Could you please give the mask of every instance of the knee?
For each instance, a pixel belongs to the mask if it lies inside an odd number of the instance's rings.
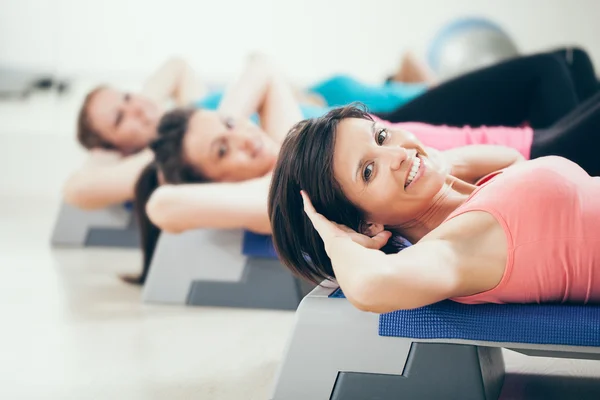
[[[568,72],[567,65],[567,54],[563,52],[559,53],[552,53],[540,54],[538,60],[539,64],[539,72],[542,73],[544,72],[548,74],[553,75],[560,73]]]
[[[578,62],[585,62],[591,64],[592,64],[592,62],[589,55],[586,50],[580,47],[575,47],[569,49],[572,55],[572,57],[573,61]]]

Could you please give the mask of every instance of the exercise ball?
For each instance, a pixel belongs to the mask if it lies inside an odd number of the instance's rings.
[[[450,23],[437,32],[431,44],[428,54],[428,63],[440,80],[445,80],[464,73],[493,64],[518,55],[517,46],[510,36],[498,25],[488,19],[480,18],[463,18]]]

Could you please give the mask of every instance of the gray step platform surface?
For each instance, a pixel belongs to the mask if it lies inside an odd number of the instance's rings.
[[[412,343],[403,375],[391,375],[371,373],[339,372],[330,400],[402,399],[411,399],[434,400],[440,399],[457,400],[482,400],[497,399],[501,391],[504,378],[504,363],[501,348],[480,347],[464,345],[433,343]],[[444,354],[444,360],[440,359],[440,354]]]
[[[162,233],[158,241],[143,291],[143,302],[214,306],[295,310],[302,299],[313,287],[304,285],[275,259],[258,257],[248,257],[242,254],[243,231],[239,230],[225,230],[199,229],[176,234]]]
[[[379,315],[360,311],[352,306],[346,299],[328,297],[338,288],[333,283],[324,283],[306,296],[298,308],[294,330],[289,340],[284,359],[277,374],[271,400],[300,400],[307,399],[364,400],[431,399],[490,400],[499,398],[505,377],[502,347],[533,356],[584,359],[600,359],[600,348],[592,347],[545,345],[533,345],[525,343],[502,343],[455,340],[416,340],[409,338],[387,337],[378,335]]]
[[[82,210],[70,205],[62,203],[53,230],[51,238],[51,245],[59,247],[65,246],[78,247],[113,247],[136,248],[140,246],[139,234],[135,218],[132,212],[121,205],[114,206],[103,209],[91,211]]]

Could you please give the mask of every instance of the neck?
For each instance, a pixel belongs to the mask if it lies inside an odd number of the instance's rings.
[[[451,176],[448,181],[440,191],[433,199],[429,206],[421,213],[412,220],[404,224],[399,227],[405,237],[412,243],[416,243],[432,231],[441,225],[448,217],[453,212],[466,201],[475,188],[475,186],[456,179]]]

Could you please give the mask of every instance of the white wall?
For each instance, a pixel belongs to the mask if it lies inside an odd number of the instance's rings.
[[[49,94],[19,102],[0,102],[0,172],[0,195],[11,194],[57,199],[66,176],[84,159],[85,154],[74,141],[75,118],[82,96],[100,79],[129,84],[131,77],[141,79],[170,55],[182,55],[210,79],[225,80],[238,70],[242,56],[253,50],[262,50],[272,54],[292,77],[307,82],[335,72],[349,72],[367,80],[378,81],[394,68],[402,51],[411,48],[422,56],[436,30],[453,18],[465,15],[478,15],[492,17],[514,36],[523,51],[528,52],[565,44],[578,44],[587,48],[600,66],[600,0],[453,0],[295,0],[212,0],[0,0],[0,63],[81,76],[68,96],[56,98]]]
[[[184,55],[204,74],[217,79],[226,79],[237,70],[241,56],[256,48],[273,54],[290,75],[305,81],[319,78],[328,73],[347,71],[369,80],[378,80],[394,67],[402,50],[413,47],[422,56],[435,32],[445,22],[462,15],[479,15],[491,17],[513,34],[522,50],[527,52],[565,44],[580,44],[591,52],[596,62],[600,64],[600,0],[454,0],[450,1],[434,0],[211,0],[0,0],[0,62],[33,67],[45,67],[63,74],[147,74],[170,54]]]

